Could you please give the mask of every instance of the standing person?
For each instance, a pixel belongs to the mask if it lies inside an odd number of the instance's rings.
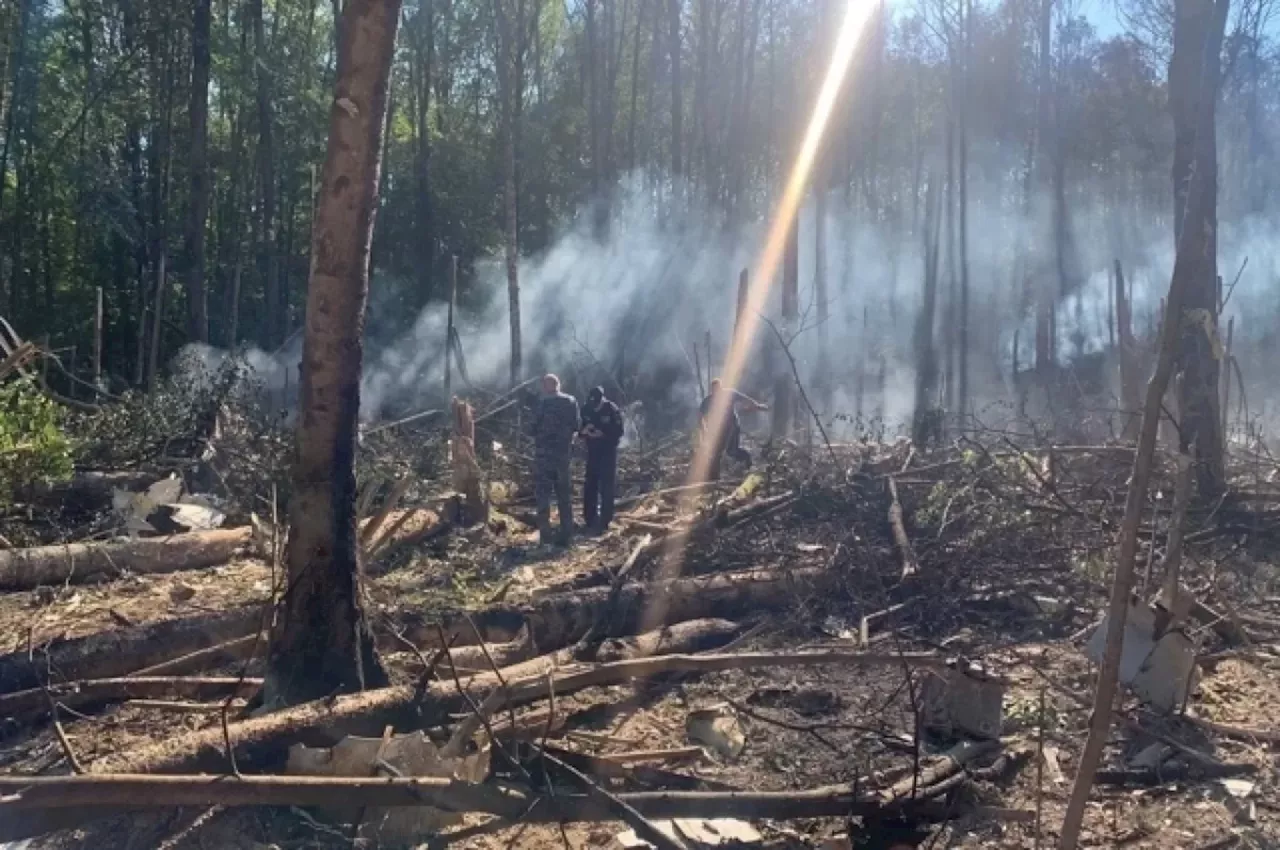
[[[534,425],[535,433],[535,492],[540,541],[544,546],[555,542],[567,546],[571,541],[573,528],[570,468],[572,442],[579,428],[579,408],[575,398],[562,392],[559,378],[553,374],[546,374],[542,380],[542,397],[539,402]],[[560,525],[560,536],[553,542],[550,521],[550,509],[553,492],[557,502]]]
[[[620,410],[615,403],[605,397],[602,387],[595,387],[588,393],[587,403],[582,410],[582,435],[586,442],[587,456],[584,490],[584,522],[594,532],[603,533],[609,526],[613,517],[614,509],[618,446],[623,434],[623,422]]]
[[[741,428],[737,408],[740,403],[748,412],[769,410],[768,404],[757,401],[734,389],[722,387],[720,378],[711,381],[709,394],[702,400],[700,407],[700,424],[703,441],[711,440],[711,463],[708,476],[713,480],[718,479],[722,455],[726,454],[750,468],[752,461],[750,453],[741,446]],[[718,408],[717,398],[724,409],[713,412],[713,408]]]

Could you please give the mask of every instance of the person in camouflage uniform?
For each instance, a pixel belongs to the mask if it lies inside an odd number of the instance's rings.
[[[542,380],[543,395],[539,402],[535,422],[535,491],[540,542],[545,545],[553,542],[550,520],[550,509],[553,492],[558,506],[561,531],[557,542],[567,546],[572,539],[573,524],[570,464],[573,440],[580,427],[580,415],[578,403],[573,396],[561,392],[559,377],[549,373]]]

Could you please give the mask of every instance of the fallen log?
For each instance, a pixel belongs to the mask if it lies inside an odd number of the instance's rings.
[[[53,642],[45,648],[37,647],[37,662],[43,666],[46,651],[55,678],[69,681],[135,675],[172,675],[195,672],[244,657],[251,649],[253,636],[262,625],[262,606],[247,606],[222,613],[166,621]],[[404,650],[405,639],[420,648],[438,648],[437,621],[464,647],[477,643],[470,623],[474,623],[487,643],[509,645],[501,663],[511,663],[576,643],[610,605],[610,586],[539,598],[527,606],[495,605],[469,614],[417,615],[404,618],[399,639],[381,633],[379,646],[386,651]],[[711,618],[730,618],[780,608],[824,578],[820,570],[802,570],[789,573],[759,571],[622,586],[611,619],[602,626],[600,637],[617,637],[635,633],[640,627],[641,615],[656,598],[668,606],[663,621],[672,623]],[[39,683],[24,649],[0,657],[0,694],[35,688]],[[454,650],[458,666],[476,668],[488,665],[482,655]]]
[[[482,673],[461,682],[472,697],[471,703],[458,693],[454,683],[432,682],[421,695],[412,685],[390,687],[315,701],[229,725],[226,734],[235,749],[236,762],[243,771],[283,762],[291,743],[329,747],[347,735],[379,737],[388,724],[405,729],[421,721],[416,714],[420,703],[446,713],[470,713],[472,703],[482,701],[502,686],[494,673]],[[846,650],[810,652],[703,655],[675,654],[649,658],[636,658],[598,665],[576,665],[549,669],[526,662],[534,672],[517,678],[502,675],[506,685],[500,698],[489,702],[488,710],[494,713],[534,703],[548,697],[551,684],[557,699],[590,687],[615,685],[672,673],[702,674],[737,669],[836,664],[859,666],[910,666],[945,670],[946,659],[932,654],[868,654]],[[170,773],[222,771],[227,768],[224,731],[216,727],[183,735],[151,746],[105,757],[87,768],[92,773]],[[672,640],[670,649],[680,650]]]
[[[133,671],[129,676],[177,676],[186,675],[245,660],[256,654],[264,654],[268,645],[267,633],[251,634],[193,652],[147,667]]]
[[[292,743],[329,747],[348,735],[381,735],[388,725],[417,729],[422,724],[418,709],[425,704],[441,712],[467,713],[473,705],[451,685],[435,681],[422,693],[412,686],[400,686],[309,703],[278,712],[181,736],[129,753],[121,753],[93,764],[91,772],[161,773],[191,771],[220,771],[226,767],[226,741],[233,742],[238,767],[283,764]],[[660,651],[685,652],[705,645],[706,633],[678,627],[632,638],[630,645],[619,643],[619,651],[640,654]],[[23,820],[22,835],[29,836],[83,823],[110,812],[86,811],[71,824],[65,814],[54,818],[38,812]],[[492,671],[463,680],[468,692],[487,688],[490,692],[501,683]],[[539,688],[545,688],[550,665],[525,666],[524,682],[536,682]],[[537,701],[541,692],[523,692],[512,706]],[[0,840],[7,840],[9,821],[0,816]],[[503,680],[515,684],[509,673],[520,673],[518,666],[504,670]],[[588,685],[556,689],[563,695]]]
[[[0,695],[0,716],[22,721],[34,719],[48,714],[49,698],[64,707],[81,710],[93,705],[141,699],[173,698],[206,699],[224,698],[228,696],[251,696],[261,685],[261,679],[225,677],[164,677],[156,676],[88,680],[48,685],[48,698],[43,687]]]
[[[878,795],[879,799],[885,802],[915,796],[932,796],[925,793],[929,787],[938,785],[963,770],[974,760],[1001,750],[1001,743],[998,739],[985,741],[963,741],[943,754],[936,762],[928,766],[918,774],[909,775]]]
[[[600,615],[612,608],[612,614],[599,630],[601,638],[635,634],[642,626],[642,616],[658,600],[667,607],[662,622],[672,623],[709,618],[734,619],[747,614],[783,608],[824,581],[827,576],[821,569],[789,571],[752,571],[622,586],[614,597],[612,587],[595,587],[559,595],[540,597],[525,605],[495,605],[466,615],[448,614],[434,618],[427,615],[402,620],[405,636],[419,646],[433,646],[439,643],[436,624],[441,621],[447,633],[458,635],[460,644],[476,642],[468,618],[477,626],[485,641],[502,643],[517,639],[524,629],[533,646],[545,651],[571,645],[587,634]]]
[[[225,563],[251,542],[251,529],[245,528],[186,533],[163,538],[146,538],[115,542],[66,544],[0,551],[0,590],[10,591],[34,589],[39,586],[79,582],[102,575],[114,576],[124,572],[151,574],[204,568]]]
[[[74,639],[55,640],[44,646],[36,645],[35,661],[43,673],[46,661],[55,680],[75,680],[122,677],[142,668],[154,666],[183,655],[256,632],[262,626],[263,612],[261,607],[244,607],[217,614],[163,621],[142,626],[101,632]],[[24,648],[0,657],[0,694],[35,688],[42,684]]]
[[[722,485],[718,482],[701,482],[648,491],[618,499],[615,504],[615,509],[619,511],[625,510],[649,498],[674,496],[709,489],[714,489]]]
[[[60,777],[0,777],[0,839],[10,840],[37,833],[21,829],[32,815],[91,810],[96,817],[135,809],[183,806],[220,806],[413,807],[425,805],[456,812],[476,812],[532,822],[617,820],[609,806],[584,794],[537,795],[520,787],[477,784],[435,777],[391,778],[221,775],[167,776],[115,775]],[[862,796],[851,786],[831,786],[799,791],[669,791],[622,793],[616,797],[648,818],[686,817],[776,819],[873,816],[936,820],[973,812],[1016,822],[1030,822],[1035,813],[1004,809],[968,810],[955,804],[903,801],[887,803]]]
[[[1096,784],[1124,787],[1153,787],[1176,782],[1192,782],[1251,775],[1257,772],[1256,765],[1245,763],[1229,763],[1214,765],[1181,763],[1154,769],[1148,768],[1132,768],[1100,769],[1095,776]]]
[[[890,506],[887,514],[894,542],[899,552],[902,568],[899,580],[904,581],[916,575],[919,571],[918,561],[913,547],[904,527],[904,512],[899,498],[895,479],[891,476],[887,480],[887,487],[890,497]]]
[[[744,630],[735,622],[718,619],[700,619],[680,623],[638,635],[605,640],[597,649],[597,661],[609,663],[660,656],[670,652],[697,652],[725,645]],[[550,671],[565,669],[575,664],[578,648],[576,644],[502,669],[504,679],[511,680],[543,676]]]

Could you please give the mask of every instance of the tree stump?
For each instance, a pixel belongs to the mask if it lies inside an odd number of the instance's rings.
[[[454,427],[451,449],[454,487],[463,497],[460,521],[464,524],[487,523],[489,508],[483,485],[482,475],[475,453],[475,428],[473,411],[469,403],[454,397],[452,405]]]

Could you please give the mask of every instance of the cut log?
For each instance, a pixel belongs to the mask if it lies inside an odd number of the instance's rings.
[[[251,542],[251,529],[247,527],[181,534],[168,537],[97,543],[77,543],[0,551],[0,591],[30,590],[38,586],[80,582],[93,577],[129,572],[151,574],[204,568],[225,563]]]
[[[56,682],[132,675],[173,675],[196,672],[245,657],[262,622],[262,606],[247,606],[218,614],[172,620],[52,642],[47,648],[37,647],[37,661],[43,666],[46,648]],[[718,617],[731,619],[752,613],[783,608],[799,595],[810,593],[823,578],[820,570],[803,570],[790,573],[757,571],[621,587],[612,618],[602,626],[601,637],[624,636],[638,631],[641,615],[655,598],[667,606],[664,622],[671,623]],[[499,663],[515,663],[540,651],[558,650],[581,639],[610,604],[610,587],[600,587],[537,599],[528,606],[494,605],[469,615],[487,642],[512,645],[504,648]],[[39,684],[24,649],[0,657],[0,694],[33,688]],[[404,637],[421,648],[438,646],[437,618],[415,616],[402,623]],[[443,618],[445,632],[456,635],[458,646],[474,645],[475,639],[465,615],[447,613]],[[462,651],[455,651],[459,666],[475,669],[488,666],[482,655]],[[386,651],[404,650],[404,643],[381,634],[379,644]]]
[[[439,513],[433,510],[419,507],[401,511],[390,511],[383,519],[384,531],[371,538],[365,549],[365,556],[367,561],[375,560],[408,546],[414,546],[432,539],[446,532],[452,527],[452,523],[442,519]]]
[[[317,701],[233,724],[225,732],[233,743],[240,769],[282,762],[292,742],[328,747],[346,735],[376,736],[389,725],[412,725],[417,709],[417,695],[411,686],[399,686]],[[935,655],[892,654],[870,655],[847,651],[793,653],[751,653],[701,656],[677,655],[571,668],[552,678],[545,674],[507,682],[506,698],[490,707],[496,710],[530,703],[545,697],[552,684],[558,697],[590,687],[612,685],[671,672],[701,673],[763,667],[838,664],[945,667],[945,660]],[[136,785],[122,803],[119,798],[81,797],[74,813],[47,808],[51,805],[69,806],[72,785],[50,785],[50,792],[35,791],[49,783],[26,778],[0,778],[0,813],[0,840],[13,840],[86,823],[96,818],[116,813],[142,799],[161,806],[159,795],[142,793]],[[214,727],[99,761],[90,767],[92,773],[164,773],[225,770],[224,730]],[[725,805],[738,817],[769,817],[768,795],[730,794]],[[465,711],[464,700],[450,687],[434,682],[422,701],[448,711]],[[497,676],[489,674],[475,677],[463,684],[473,691],[498,688]],[[777,817],[816,817],[827,811],[801,807]],[[199,778],[215,785],[233,785],[241,780],[225,776]],[[469,803],[453,803],[454,810],[492,811]],[[663,791],[646,799],[659,800],[680,799],[681,795]],[[246,804],[261,804],[267,798],[256,792]],[[99,786],[123,779],[100,775]],[[417,805],[429,799],[406,791]],[[394,788],[394,780],[366,780]],[[339,797],[345,806],[354,803],[351,794]],[[704,807],[690,811],[704,817],[711,809]],[[843,814],[853,811],[845,797]],[[385,805],[381,800],[371,800],[368,805]],[[520,812],[526,811],[527,801],[521,801]],[[468,790],[488,787],[468,785]],[[666,809],[645,812],[656,815]]]
[[[132,677],[128,678],[95,679],[52,685],[48,687],[49,697],[66,708],[84,710],[91,706],[132,700],[165,698],[214,699],[230,696],[251,696],[261,685],[261,679],[226,677],[207,678],[187,677]],[[0,695],[0,716],[26,722],[47,714],[49,702],[42,687]]]
[[[538,795],[522,789],[439,778],[364,778],[281,776],[120,776],[0,777],[0,813],[0,840],[39,833],[21,829],[44,815],[51,821],[88,809],[98,817],[126,810],[181,806],[313,806],[410,807],[427,805],[452,811],[482,813],[528,822],[605,821],[617,819],[610,807],[583,794]],[[1034,812],[1004,809],[971,809],[951,803],[901,801],[887,804],[858,794],[854,787],[842,785],[795,791],[769,792],[670,791],[621,793],[616,798],[651,819],[680,817],[778,819],[875,816],[932,820],[976,813],[1018,822],[1032,821]]]
[[[533,646],[545,651],[570,645],[586,635],[601,614],[614,605],[611,618],[601,626],[600,637],[612,637],[633,634],[641,628],[641,616],[658,599],[666,608],[661,624],[708,618],[734,619],[747,614],[784,608],[822,583],[827,578],[821,569],[788,572],[754,571],[623,586],[611,601],[611,587],[596,587],[554,596],[541,597],[526,606],[496,605],[472,613],[470,617],[488,642],[514,641],[526,625]],[[447,614],[442,617],[402,621],[406,637],[421,647],[439,644],[435,623],[443,621],[446,632],[459,635],[459,643],[475,642],[465,617]]]
[[[727,644],[744,630],[735,622],[718,619],[699,619],[680,623],[634,636],[606,640],[598,647],[597,660],[611,663],[625,660],[660,656],[670,652],[698,652]],[[542,676],[551,671],[574,667],[576,646],[571,646],[503,669],[503,678],[511,680]]]
[[[70,681],[94,678],[122,677],[142,668],[148,667],[255,632],[262,626],[263,614],[262,608],[255,605],[217,614],[157,622],[143,626],[96,633],[78,638],[54,641],[43,647],[37,645],[35,659],[43,674],[46,658],[54,681]],[[35,688],[41,684],[25,649],[0,656],[0,694]]]

